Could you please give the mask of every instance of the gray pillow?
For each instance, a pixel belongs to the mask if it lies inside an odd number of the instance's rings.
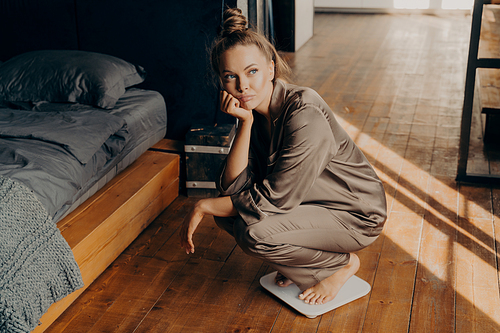
[[[0,65],[0,99],[11,102],[38,102],[42,101],[55,102],[71,102],[91,105],[107,109],[113,108],[116,102],[124,93],[126,88],[143,82],[146,74],[143,68],[132,64],[119,58],[99,53],[73,50],[47,50],[24,53],[12,58]]]

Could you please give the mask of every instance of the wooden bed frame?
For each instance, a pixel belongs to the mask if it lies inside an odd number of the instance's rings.
[[[179,194],[179,169],[180,161],[179,155],[150,150],[142,154],[138,159],[119,174],[106,185],[61,221],[56,224],[72,249],[76,260],[81,270],[85,286],[52,305],[40,320],[40,325],[32,332],[42,332],[50,326],[71,304],[119,255]]]

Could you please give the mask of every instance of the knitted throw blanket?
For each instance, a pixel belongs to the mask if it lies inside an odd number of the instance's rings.
[[[50,305],[83,286],[80,271],[72,252],[56,225],[51,219],[44,208],[31,190],[16,181],[0,176],[0,332],[29,332],[36,327],[41,316],[46,312]]]

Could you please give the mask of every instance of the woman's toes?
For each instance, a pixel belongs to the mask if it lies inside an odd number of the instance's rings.
[[[317,298],[316,294],[312,293],[310,293],[306,299],[306,303],[313,304],[314,304],[316,298]]]
[[[286,277],[280,273],[277,273],[276,277],[275,278],[275,282],[278,286],[282,287],[286,287],[292,284],[293,282]]]
[[[299,299],[304,300],[308,299],[310,297],[307,297],[311,294],[311,290],[309,289],[306,290],[299,295]]]
[[[321,304],[320,302],[321,296],[319,295],[317,295],[313,298],[312,303],[313,305],[320,304]]]

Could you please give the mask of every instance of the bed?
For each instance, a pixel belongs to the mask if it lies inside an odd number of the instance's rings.
[[[92,261],[92,278],[84,277],[75,256],[72,238],[83,237],[82,228],[61,233],[61,226],[68,230],[81,206],[91,213],[98,203],[105,205],[106,197],[101,194],[114,181],[117,185],[116,176],[142,158],[142,165],[157,164],[158,157],[153,156],[151,161],[143,158],[145,151],[166,136],[166,108],[164,99],[158,92],[133,87],[145,80],[146,73],[143,68],[118,58],[98,53],[69,50],[44,50],[24,53],[0,64],[0,332],[28,332],[36,328],[43,314],[58,301],[72,294],[78,294],[100,271],[94,272],[96,266],[106,267],[113,258],[108,256],[105,263]],[[140,226],[133,228],[135,233],[129,234],[130,226],[116,226],[117,236],[122,229],[127,242],[114,235],[120,244],[114,251],[119,251],[145,227],[144,219],[149,221],[172,200],[160,199],[161,203],[149,215],[138,222]],[[83,220],[78,223],[85,228],[97,223],[95,217],[87,221]],[[114,184],[113,191],[123,191]],[[169,179],[166,184],[175,187]]]

